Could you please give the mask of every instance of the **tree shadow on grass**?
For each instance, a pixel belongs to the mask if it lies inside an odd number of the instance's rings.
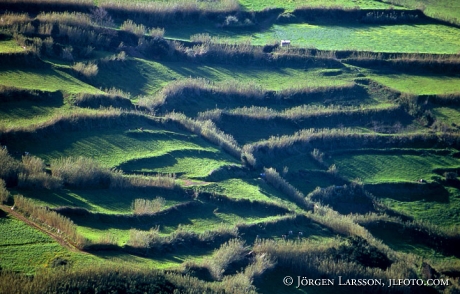
[[[193,205],[189,205],[176,209],[168,209],[164,212],[161,211],[155,214],[149,215],[142,215],[138,216],[134,215],[118,215],[104,214],[78,215],[68,216],[79,226],[89,227],[100,230],[106,230],[112,228],[124,230],[128,230],[133,228],[143,230],[149,230],[153,227],[159,226],[161,229],[165,227],[171,228],[172,227],[177,229],[179,226],[191,225],[200,220],[205,220],[208,222],[214,222],[218,223],[222,220],[213,213],[214,207],[209,205],[204,205],[197,202],[193,202]]]
[[[29,99],[18,99],[14,101],[0,102],[1,107],[0,110],[0,117],[8,117],[12,119],[17,119],[32,118],[36,116],[48,114],[52,111],[52,108],[58,108],[64,106],[64,98],[61,92],[42,92],[42,94],[38,94],[36,97]]]
[[[32,190],[28,189],[17,189],[16,191],[28,198],[29,198],[43,202],[50,206],[54,207],[65,206],[76,206],[87,209],[87,210],[91,210],[92,208],[88,203],[83,201],[77,197],[68,190],[56,190],[36,189]]]
[[[440,184],[435,182],[431,183],[417,183],[408,182],[404,183],[385,183],[369,185],[365,185],[365,189],[377,197],[382,198],[390,198],[398,201],[407,202],[418,201],[423,200],[432,202],[449,203],[449,193],[447,189]]]
[[[423,231],[419,231],[416,229],[406,229],[401,226],[403,225],[389,223],[381,224],[373,224],[369,226],[366,226],[375,237],[380,239],[392,249],[409,253],[412,253],[426,257],[431,257],[435,254],[441,254],[445,256],[454,256],[458,258],[460,257],[460,252],[457,250],[459,242],[459,238],[451,239],[439,238],[435,236],[428,236]]]
[[[157,170],[167,167],[172,167],[179,163],[179,160],[187,158],[206,159],[217,161],[226,161],[229,159],[228,156],[224,156],[221,152],[215,152],[204,150],[196,150],[194,149],[190,150],[184,149],[186,150],[176,150],[160,156],[151,157],[131,160],[121,164],[117,167],[125,172],[130,173],[157,174],[160,172],[154,170]],[[186,172],[175,172],[176,176],[180,176]]]
[[[142,90],[148,83],[148,78],[142,74],[142,69],[139,62],[135,60],[127,60],[125,61],[116,63],[116,66],[106,66],[100,68],[97,76],[91,78],[90,84],[97,88],[109,89],[116,88],[129,93],[135,96],[144,94],[148,94]]]

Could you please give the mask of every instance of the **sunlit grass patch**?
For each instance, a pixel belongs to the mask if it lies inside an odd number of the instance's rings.
[[[420,179],[430,180],[434,176],[433,169],[438,168],[445,168],[460,165],[460,160],[449,156],[443,156],[430,154],[422,155],[414,155],[401,153],[399,154],[375,154],[363,152],[362,154],[342,155],[333,156],[331,162],[335,162],[340,174],[350,179],[360,178],[364,183],[391,182],[399,182],[410,181],[414,182]]]
[[[0,266],[5,270],[21,271],[29,274],[48,267],[56,256],[65,255],[67,250],[60,245],[48,236],[18,220],[11,218],[0,218],[0,248]]]
[[[302,0],[290,0],[286,1],[274,0],[257,0],[253,1],[249,0],[239,0],[241,6],[246,10],[263,10],[264,8],[271,7],[284,8],[288,10],[294,10],[295,8],[307,6],[310,7],[339,7],[350,8],[359,7],[362,9],[388,9],[391,5],[377,1],[369,0],[359,0],[355,1],[345,0],[330,0],[326,1],[316,0],[306,2]]]
[[[16,41],[14,40],[3,40],[5,41],[0,41],[0,54],[3,53],[11,53],[24,52],[25,50],[25,49],[18,45]]]
[[[50,98],[50,99],[43,101],[28,101],[6,102],[1,103],[0,114],[0,126],[6,128],[6,129],[20,127],[25,127],[36,124],[40,124],[52,119],[54,116],[65,115],[72,111],[72,107],[61,98]]]
[[[322,69],[316,70],[308,70],[288,68],[269,68],[257,66],[229,65],[225,66],[217,64],[210,65],[206,64],[198,64],[186,62],[158,62],[140,59],[128,59],[125,63],[119,66],[118,70],[114,70],[109,68],[100,68],[98,75],[92,79],[92,84],[103,89],[115,87],[124,91],[132,94],[133,96],[154,94],[169,83],[176,80],[186,78],[203,78],[217,82],[235,80],[242,82],[255,82],[268,90],[276,90],[289,89],[295,87],[315,87],[344,85],[352,81],[353,77],[345,73],[333,79],[325,75]]]
[[[171,191],[167,191],[151,188],[153,189],[125,189],[121,190],[113,189],[103,189],[95,190],[81,189],[71,190],[65,189],[53,191],[45,190],[39,190],[35,191],[29,190],[16,190],[15,193],[20,193],[35,200],[39,205],[48,206],[52,208],[64,206],[79,207],[89,210],[87,211],[109,214],[133,214],[132,204],[135,199],[153,199],[157,197],[161,197],[165,199],[164,209],[187,200],[180,192]]]
[[[4,68],[0,68],[0,84],[6,86],[10,86],[25,89],[31,89],[54,92],[60,90],[69,93],[77,93],[81,92],[90,93],[102,93],[102,91],[75,78],[69,74],[56,69],[26,69]]]
[[[442,202],[421,200],[415,201],[400,201],[389,198],[382,199],[383,202],[391,208],[404,214],[411,216],[415,219],[430,222],[439,226],[446,227],[456,227],[460,221],[460,202],[459,197],[460,193],[458,189],[448,187],[448,202]]]
[[[335,25],[331,26],[323,25],[301,24],[291,24],[287,25],[274,25],[265,32],[252,34],[252,43],[256,45],[262,45],[272,40],[288,39],[291,40],[291,45],[302,47],[311,47],[324,50],[351,50],[380,52],[431,53],[457,53],[460,43],[458,36],[460,31],[459,29],[441,25],[430,24],[422,25],[383,25],[379,26],[373,25],[341,26]]]
[[[450,126],[456,125],[460,125],[460,109],[458,108],[450,107],[452,108],[444,107],[436,107],[431,110],[437,120],[439,120],[445,123]]]
[[[50,237],[39,231],[30,227],[24,223],[16,219],[7,217],[9,218],[0,218],[0,231],[2,237],[0,241],[0,246],[7,246],[20,245],[42,243],[51,243],[54,241]]]
[[[143,173],[147,174],[152,173],[173,173],[177,175],[192,178],[201,177],[205,177],[211,173],[214,170],[228,164],[237,164],[239,162],[225,153],[214,150],[211,152],[204,150],[185,150],[181,151],[175,151],[161,156],[150,158],[146,158],[125,163],[119,166],[123,171],[131,173]]]
[[[64,132],[40,140],[40,144],[30,144],[23,141],[13,142],[9,142],[8,146],[10,150],[14,150],[27,151],[48,161],[54,158],[73,156],[93,157],[100,161],[104,166],[115,167],[129,160],[159,156],[175,150],[199,150],[215,152],[219,149],[195,135],[182,131],[168,131],[164,129],[136,123],[124,127],[108,128],[99,130],[72,132]],[[143,127],[143,131],[139,131],[139,127]],[[53,145],[53,149],[48,147]]]
[[[404,74],[398,74],[394,73],[386,74],[371,73],[370,77],[374,80],[386,86],[402,92],[420,95],[437,94],[441,94],[460,93],[460,78],[451,76],[439,76],[434,75],[432,76]]]

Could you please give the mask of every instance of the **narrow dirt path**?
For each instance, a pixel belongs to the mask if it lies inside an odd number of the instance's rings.
[[[16,210],[12,210],[10,206],[0,204],[0,209],[4,211],[6,214],[15,218],[40,231],[49,236],[56,241],[62,246],[74,252],[84,253],[88,253],[84,251],[83,251],[78,248],[73,244],[64,238],[64,237],[41,226],[32,221],[17,211]]]

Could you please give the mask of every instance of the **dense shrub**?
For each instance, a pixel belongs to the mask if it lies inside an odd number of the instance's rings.
[[[332,186],[325,188],[321,188],[317,187],[314,191],[306,196],[313,201],[322,203],[324,205],[330,205],[334,209],[342,214],[357,213],[366,213],[374,211],[373,198],[369,193],[365,191],[362,185],[354,183],[348,185],[338,186]]]
[[[18,178],[18,174],[20,171],[22,167],[21,168],[21,163],[9,155],[8,151],[5,147],[1,147],[0,150],[0,178],[4,180],[5,181],[7,186],[13,186],[17,185]]]
[[[129,94],[123,93],[109,93],[107,94],[96,94],[80,93],[75,96],[74,104],[81,107],[97,108],[104,107],[112,107],[130,109],[134,108],[134,106],[131,102],[129,98]]]
[[[153,176],[124,176],[122,171],[116,170],[113,170],[111,176],[110,188],[115,189],[124,189],[147,188],[158,187],[168,189],[174,189],[179,187],[176,183],[174,174],[159,175]]]
[[[332,255],[334,259],[339,260],[344,260],[350,262],[356,262],[361,264],[366,267],[376,267],[380,268],[384,270],[391,265],[391,261],[381,252],[376,248],[370,245],[365,239],[358,237],[350,237],[348,240],[348,244],[343,244],[336,248],[331,248],[326,253]]]
[[[72,187],[81,188],[108,187],[111,181],[112,173],[110,169],[102,167],[99,162],[91,158],[79,157],[69,157],[52,160],[51,163],[51,169],[52,175],[61,178],[65,184]]]
[[[175,288],[179,288],[165,278],[165,274],[155,270],[147,270],[135,269],[125,264],[114,264],[108,266],[90,265],[75,271],[71,270],[59,270],[41,271],[32,278],[18,273],[4,272],[0,271],[0,293],[22,294],[45,293],[60,293],[64,294],[81,293],[173,293]],[[186,291],[187,287],[184,282],[180,288],[181,292]]]
[[[212,258],[208,258],[203,262],[204,266],[208,268],[213,278],[217,280],[221,280],[227,268],[231,263],[242,259],[249,252],[248,247],[246,247],[243,241],[236,239],[231,239],[226,243],[222,244],[220,248],[214,252]]]
[[[223,224],[212,230],[205,231],[199,234],[191,230],[187,230],[181,227],[169,235],[164,237],[159,235],[159,227],[154,227],[147,231],[132,229],[130,231],[130,236],[125,250],[132,252],[131,247],[136,253],[155,254],[160,254],[173,251],[177,248],[180,247],[189,249],[194,246],[202,248],[216,246],[213,244],[218,244],[238,236],[238,230],[236,227]]]
[[[45,164],[43,160],[37,157],[28,155],[22,157],[22,162],[23,170],[19,173],[18,178],[18,186],[22,188],[36,188],[57,189],[62,186],[62,179],[58,177],[48,174],[45,170]]]
[[[444,175],[447,181],[448,180],[457,180],[458,175],[457,172],[445,172]]]
[[[6,188],[6,184],[4,180],[2,179],[0,179],[0,204],[4,204],[4,203],[8,202],[8,201],[10,197],[10,193]]]

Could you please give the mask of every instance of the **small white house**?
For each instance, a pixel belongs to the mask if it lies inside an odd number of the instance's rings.
[[[281,40],[281,44],[280,42],[281,47],[288,46],[290,46],[291,41],[289,40]]]

